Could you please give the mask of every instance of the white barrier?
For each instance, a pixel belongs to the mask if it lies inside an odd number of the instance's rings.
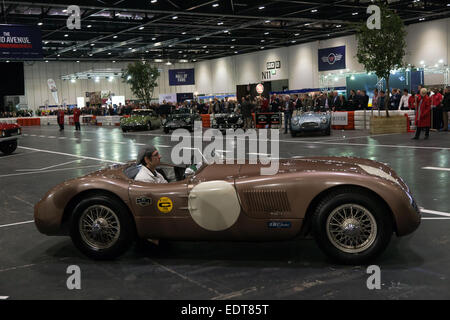
[[[370,119],[372,115],[372,110],[368,110],[364,111],[355,111],[355,130],[360,130],[364,129],[364,120],[366,125],[365,129],[370,129]],[[404,116],[404,114],[408,114],[410,121],[410,128],[415,130],[415,123],[414,125],[415,115],[415,110],[389,110],[389,115],[400,115]],[[386,110],[380,110],[380,116],[386,116]],[[373,115],[378,117],[378,110],[373,110]]]

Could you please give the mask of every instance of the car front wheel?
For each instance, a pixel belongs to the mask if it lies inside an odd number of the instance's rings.
[[[317,207],[312,220],[314,237],[320,248],[331,258],[341,263],[348,264],[363,264],[377,257],[387,246],[393,232],[393,220],[385,205],[374,199],[373,195],[362,190],[352,189],[340,190],[331,193],[323,199]]]
[[[113,259],[121,255],[128,249],[135,239],[135,229],[134,222],[127,209],[123,203],[116,199],[106,195],[95,195],[80,201],[73,211],[70,233],[73,242],[76,247],[87,256],[93,259],[102,260]]]
[[[10,140],[12,141],[8,141],[0,143],[0,151],[5,154],[8,155],[14,152],[17,148],[17,140]]]

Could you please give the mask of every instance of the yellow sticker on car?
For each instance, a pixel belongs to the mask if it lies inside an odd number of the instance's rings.
[[[167,197],[162,197],[158,200],[157,204],[158,210],[163,213],[169,213],[173,208],[173,204],[171,199]]]

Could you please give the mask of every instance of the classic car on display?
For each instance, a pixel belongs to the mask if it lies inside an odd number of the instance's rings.
[[[123,132],[135,130],[151,130],[159,128],[161,124],[159,117],[155,111],[151,109],[134,109],[130,117],[122,117],[120,121],[120,125]]]
[[[394,233],[398,236],[408,235],[417,229],[421,221],[420,211],[407,185],[390,167],[374,161],[356,158],[326,157],[280,160],[278,173],[271,176],[260,175],[262,164],[204,164],[190,176],[184,176],[184,167],[160,166],[170,183],[164,184],[153,184],[134,181],[139,168],[135,162],[113,166],[76,179],[67,181],[53,188],[35,205],[34,212],[35,224],[40,232],[47,235],[70,235],[75,246],[86,255],[94,259],[112,259],[124,253],[135,239],[213,241],[274,241],[295,239],[312,234],[318,245],[328,256],[341,263],[350,264],[361,264],[371,261],[385,249]]]
[[[12,153],[16,150],[17,146],[17,141],[19,137],[21,134],[21,128],[20,126],[16,124],[12,124],[0,123],[0,151],[5,154],[10,154]]]
[[[294,137],[303,132],[321,132],[327,135],[331,135],[331,114],[328,112],[317,112],[310,111],[306,112],[301,112],[296,115],[293,115],[291,121],[291,135]]]
[[[201,121],[201,116],[196,113],[191,113],[191,110],[184,108],[185,109],[174,110],[167,118],[162,121],[163,128],[165,133],[169,133],[170,131],[182,128],[193,132],[194,126],[194,121]]]
[[[244,121],[241,115],[237,113],[224,113],[222,114],[215,114],[212,118],[212,123],[211,127],[217,129],[221,130],[234,129],[243,128],[244,125]]]

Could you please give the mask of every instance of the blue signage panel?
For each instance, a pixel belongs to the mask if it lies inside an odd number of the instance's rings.
[[[172,69],[174,70],[169,70],[169,86],[188,85],[194,85],[195,83],[195,74],[194,69]]]
[[[43,57],[42,50],[42,38],[40,29],[38,27],[17,25],[0,25],[0,58],[34,59]]]
[[[335,70],[346,69],[346,46],[341,46],[339,47],[327,48],[318,50],[318,61],[319,71],[326,71]]]
[[[177,102],[183,102],[187,100],[193,100],[194,96],[193,93],[179,93],[175,94],[177,95]]]

